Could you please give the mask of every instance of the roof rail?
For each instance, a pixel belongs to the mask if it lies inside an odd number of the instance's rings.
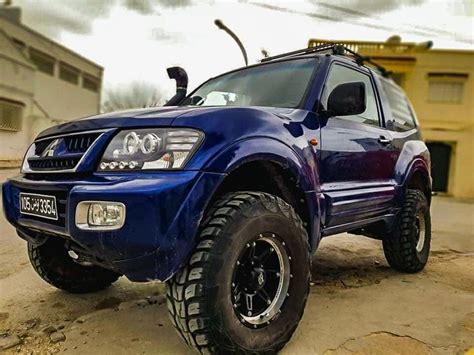
[[[314,53],[325,52],[329,52],[336,55],[347,55],[348,52],[351,56],[355,57],[355,61],[360,65],[366,63],[370,64],[380,71],[381,75],[385,77],[390,76],[391,72],[379,64],[375,62],[368,56],[363,56],[356,52],[348,48],[341,44],[331,43],[326,43],[316,46],[302,49],[273,56],[261,59],[261,62],[267,62],[278,59],[289,57]]]
[[[282,58],[289,57],[306,54],[319,52],[329,50],[333,50],[333,49],[335,45],[334,43],[325,43],[327,44],[317,45],[319,46],[310,47],[298,50],[277,55],[268,57],[261,59],[261,62],[266,62]]]

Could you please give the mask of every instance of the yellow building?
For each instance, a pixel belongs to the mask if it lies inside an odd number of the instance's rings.
[[[397,35],[385,42],[349,41],[335,41],[315,39],[309,40],[309,47],[330,42],[339,43],[363,55],[367,55],[393,73],[392,78],[403,87],[414,106],[419,120],[424,138],[431,152],[433,184],[434,191],[444,192],[455,197],[466,198],[474,198],[474,60],[474,51],[464,50],[428,49],[428,46],[401,42]]]

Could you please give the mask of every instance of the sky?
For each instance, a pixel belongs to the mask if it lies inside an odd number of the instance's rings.
[[[136,0],[13,0],[14,4],[23,8],[23,23],[103,66],[105,88],[125,87],[134,81],[141,81],[156,86],[166,98],[172,96],[174,89],[174,81],[169,80],[165,68],[178,64],[188,71],[191,89],[210,77],[245,65],[238,47],[228,35],[214,25],[214,19],[220,19],[238,35],[246,47],[250,63],[255,63],[262,58],[261,49],[265,48],[271,55],[306,47],[309,38],[383,41],[395,34],[400,35],[403,41],[416,42],[432,40],[435,48],[474,49],[474,1],[470,0],[325,0],[288,1]]]

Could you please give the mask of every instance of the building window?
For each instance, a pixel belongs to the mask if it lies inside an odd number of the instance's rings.
[[[73,84],[78,85],[79,81],[79,77],[80,71],[76,68],[63,62],[60,63],[59,77],[63,80]]]
[[[468,77],[468,74],[444,73],[429,73],[428,76],[429,80],[428,101],[434,103],[439,103],[458,104],[462,103],[464,88],[464,84]]]
[[[22,114],[24,105],[21,103],[0,98],[0,130],[19,131],[21,130],[22,122]]]
[[[83,88],[90,90],[94,92],[98,92],[100,88],[100,79],[90,75],[86,74],[84,74],[83,77]]]
[[[30,57],[31,61],[35,64],[38,70],[42,72],[53,76],[54,74],[55,59],[47,54],[32,48],[30,48]]]

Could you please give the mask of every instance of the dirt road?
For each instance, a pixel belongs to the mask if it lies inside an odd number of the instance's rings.
[[[283,354],[341,354],[352,353],[375,354],[456,354],[463,353],[474,346],[474,203],[456,201],[447,198],[435,197],[432,208],[434,236],[431,258],[426,270],[416,275],[399,274],[391,270],[385,262],[380,242],[357,236],[341,235],[324,239],[313,261],[313,279],[310,296],[302,322]],[[122,278],[110,289],[91,295],[70,295],[56,290],[39,279],[30,266],[26,254],[25,245],[1,216],[0,221],[0,346],[10,346],[5,353],[38,353],[59,352],[89,354],[185,354],[192,353],[182,342],[169,323],[162,295],[164,286],[156,283],[134,284]]]

